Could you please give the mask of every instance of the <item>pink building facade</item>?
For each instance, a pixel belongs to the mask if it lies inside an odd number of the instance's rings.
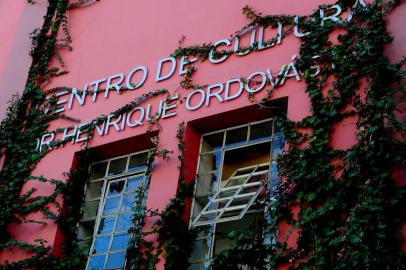
[[[59,49],[68,74],[55,78],[46,85],[45,90],[60,86],[94,92],[86,95],[79,91],[54,91],[60,112],[81,122],[59,119],[50,123],[47,133],[38,139],[36,152],[54,147],[33,169],[32,175],[67,181],[66,173],[77,166],[76,161],[88,136],[81,128],[104,114],[107,119],[96,126],[94,136],[88,146],[95,153],[91,156],[90,177],[85,191],[84,216],[78,226],[80,237],[90,239],[93,251],[88,254],[87,269],[121,269],[124,265],[127,234],[118,232],[127,230],[134,201],[135,188],[145,183],[146,152],[154,146],[150,138],[159,136],[158,148],[168,150],[167,158],[156,157],[145,200],[146,208],[162,211],[176,194],[180,175],[189,183],[198,178],[194,195],[187,205],[185,217],[191,228],[216,225],[217,230],[231,231],[227,224],[244,227],[238,223],[250,219],[254,200],[259,200],[266,187],[257,187],[245,192],[233,193],[234,199],[243,198],[244,206],[228,209],[234,202],[221,209],[230,215],[216,213],[216,223],[203,216],[214,209],[209,204],[220,197],[223,189],[237,187],[232,182],[240,174],[249,174],[246,184],[262,182],[253,178],[270,177],[279,180],[274,165],[277,154],[287,147],[273,120],[276,113],[285,112],[288,120],[299,121],[313,113],[303,76],[292,65],[299,56],[302,32],[299,27],[292,28],[290,34],[284,35],[285,26],[248,28],[237,37],[229,37],[250,22],[240,11],[246,5],[263,14],[286,14],[303,16],[320,11],[319,4],[333,5],[335,1],[317,0],[297,2],[277,0],[271,1],[157,1],[103,0],[66,12],[73,50]],[[24,1],[7,0],[0,3],[0,63],[1,115],[5,113],[9,98],[24,88],[31,63],[29,34],[34,28],[41,27],[48,1],[29,4]],[[44,220],[46,225],[33,223],[11,224],[8,230],[14,239],[30,243],[39,238],[47,240],[56,255],[63,237],[54,221]],[[406,12],[405,4],[401,3],[387,16],[387,27],[394,39],[384,50],[391,61],[398,62],[405,53],[405,33],[402,19]],[[259,44],[256,51],[239,51],[231,55],[213,56],[203,62],[192,56],[175,58],[170,55],[180,46],[185,47],[211,42],[218,49],[235,51],[253,43]],[[356,143],[356,116],[347,118],[335,126],[329,143],[334,149],[347,150]],[[221,237],[208,240],[206,235],[195,245],[202,252],[191,259],[193,269],[205,269],[213,254],[224,249],[229,242]],[[116,115],[110,114],[128,103],[158,89],[167,89],[168,93],[154,96],[136,106],[133,110]],[[348,19],[350,15],[333,6],[328,6],[321,15],[323,22]],[[5,248],[0,254],[0,262],[14,261],[30,256],[25,251]],[[202,86],[196,89],[184,89],[179,85],[195,61],[198,70],[193,76],[193,82]],[[185,147],[183,164],[180,170],[177,131],[180,122],[185,124]],[[45,183],[27,182],[22,192],[36,187],[35,195],[49,195],[55,187]],[[279,238],[289,235],[288,245],[296,246],[297,233],[290,234],[287,224],[280,224]],[[394,177],[398,186],[406,185],[405,173],[399,170]],[[269,84],[278,74],[287,75],[276,81],[277,86],[268,97]],[[261,107],[256,103],[264,98],[269,99],[268,107]],[[70,140],[62,147],[51,146],[58,140]],[[156,269],[164,269],[165,260],[162,255]],[[150,227],[156,217],[145,219],[145,228]],[[258,82],[247,86],[241,78]],[[406,238],[402,236],[403,251],[406,251]],[[28,217],[41,219],[39,212]],[[264,43],[271,38],[276,38],[271,44]],[[53,65],[59,65],[58,60],[53,58]],[[405,231],[406,225],[398,230]]]

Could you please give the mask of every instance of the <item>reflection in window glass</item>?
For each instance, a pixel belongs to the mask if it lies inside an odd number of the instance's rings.
[[[97,163],[91,166],[90,171],[90,180],[95,179],[101,178],[105,176],[107,167],[107,162],[103,162],[101,163]]]
[[[148,156],[148,152],[145,152],[145,153],[134,155],[130,157],[128,169],[129,172],[135,171],[143,169],[146,165]]]
[[[113,238],[111,249],[113,251],[122,250],[126,250],[128,245],[129,238],[129,234],[122,234],[118,235],[115,235]]]
[[[95,240],[92,253],[95,254],[103,253],[103,252],[107,251],[110,241],[110,236],[99,236],[95,238]]]
[[[126,192],[133,192],[138,190],[141,185],[143,181],[143,176],[138,176],[130,178],[129,178],[127,182],[126,188]]]
[[[99,256],[92,256],[90,259],[89,265],[88,269],[93,270],[98,270],[102,269],[104,264],[105,258],[104,254]]]
[[[115,198],[110,198],[106,200],[103,212],[103,215],[105,215],[117,213],[119,207],[120,201],[120,197],[113,197]]]
[[[222,132],[218,133],[204,136],[204,139],[202,145],[202,153],[209,152],[217,149],[222,147],[223,145],[223,143],[224,133]]]
[[[272,121],[268,121],[264,122],[252,125],[250,129],[250,140],[252,140],[264,138],[268,137],[272,135]]]
[[[95,220],[89,220],[87,221],[82,222],[79,224],[78,233],[78,239],[82,240],[83,239],[87,239],[92,237],[95,224]]]
[[[112,253],[114,254],[110,254],[107,261],[107,265],[106,269],[114,269],[121,268],[124,266],[125,258],[125,253]]]
[[[118,217],[118,219],[116,227],[116,231],[127,231],[131,228],[132,224],[132,220],[133,214],[131,213],[127,214],[121,215]]]
[[[84,210],[83,218],[89,218],[94,217],[96,216],[99,205],[99,200],[94,200],[96,201],[90,201],[85,203]]]
[[[89,258],[87,265],[86,270],[93,269],[97,270],[114,269],[122,269],[125,263],[125,257],[130,236],[129,229],[131,229],[135,203],[139,186],[144,185],[145,178],[144,174],[146,168],[147,152],[140,152],[142,153],[133,154],[94,164],[90,167],[89,171],[93,178],[98,180],[88,182],[85,195],[85,202],[83,208],[84,214],[79,223],[78,232],[77,236],[83,246],[89,244],[87,250]],[[98,211],[99,205],[102,211]]]
[[[107,196],[116,195],[122,192],[123,188],[124,188],[125,182],[124,180],[119,180],[121,181],[116,181],[112,182],[109,184]]]
[[[112,232],[113,230],[115,219],[114,215],[109,217],[105,217],[100,220],[100,222],[98,230],[98,234],[106,234]]]
[[[240,143],[245,143],[247,139],[248,127],[243,127],[241,128],[227,130],[226,135],[226,140],[225,144],[228,145],[234,145]]]
[[[120,212],[127,212],[132,211],[135,204],[136,196],[136,194],[134,193],[129,193],[131,194],[124,195],[123,200],[121,206]]]
[[[207,154],[201,155],[200,159],[199,172],[200,173],[205,173],[217,170],[219,168],[221,160],[221,153],[220,151],[216,151],[218,152]]]
[[[275,156],[281,153],[284,142],[279,133],[274,131],[273,119],[251,123],[241,126],[229,128],[218,132],[202,136],[201,148],[194,197],[191,212],[191,226],[205,229],[200,232],[194,244],[193,253],[189,259],[190,265],[189,269],[210,269],[210,263],[213,256],[228,248],[234,244],[235,239],[231,240],[228,236],[230,232],[246,229],[249,225],[255,225],[258,220],[263,220],[266,213],[265,203],[268,198],[266,194],[271,194],[274,189],[269,189],[270,193],[266,190],[279,180]],[[269,238],[265,234],[264,239]]]
[[[96,182],[91,182],[87,185],[86,194],[86,198],[84,199],[89,200],[99,198],[101,194],[103,185],[103,181],[98,181]]]
[[[124,158],[116,159],[111,161],[110,164],[109,168],[108,175],[120,174],[124,172],[125,172],[126,168],[127,160],[128,158],[126,157]]]

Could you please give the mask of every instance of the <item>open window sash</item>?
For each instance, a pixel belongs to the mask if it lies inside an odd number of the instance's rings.
[[[264,195],[268,181],[269,169],[269,163],[262,164],[236,169],[220,190],[213,195],[201,211],[192,222],[192,226],[200,226],[241,219],[253,204],[259,195]]]

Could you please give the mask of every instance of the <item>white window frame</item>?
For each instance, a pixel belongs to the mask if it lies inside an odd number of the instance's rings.
[[[209,258],[205,258],[200,260],[190,262],[191,264],[204,263],[206,269],[209,265],[205,264],[212,259],[214,254],[216,227],[218,223],[241,219],[245,214],[254,213],[258,210],[248,209],[254,203],[262,189],[262,188],[266,188],[266,196],[267,200],[272,200],[275,195],[275,188],[280,182],[280,178],[276,179],[272,179],[271,175],[273,174],[273,164],[275,161],[273,154],[273,142],[278,139],[281,139],[283,135],[275,136],[275,120],[272,118],[268,118],[260,121],[255,121],[240,125],[205,133],[201,135],[196,175],[199,175],[199,171],[201,164],[201,157],[205,154],[214,154],[217,150],[206,151],[208,152],[202,152],[204,140],[204,137],[222,132],[224,132],[223,136],[223,140],[221,148],[221,162],[218,169],[217,190],[213,193],[215,194],[221,191],[221,181],[223,172],[225,152],[231,150],[247,147],[269,142],[270,144],[268,178],[267,184],[261,187],[257,190],[257,194],[253,196],[253,199],[249,206],[244,209],[242,214],[239,215],[238,218],[233,218],[226,220],[217,220],[217,222],[209,222],[198,224],[196,224],[197,217],[193,218],[193,213],[195,206],[195,198],[199,179],[197,178],[195,183],[191,208],[189,223],[189,228],[206,225],[210,225],[210,232],[211,236],[207,243],[210,245],[208,252],[209,252]],[[226,146],[227,132],[248,126],[247,135],[245,142],[245,144]],[[264,137],[261,139],[257,139],[250,141],[251,126],[262,123],[272,121],[272,131],[270,136]],[[265,216],[269,215],[269,204],[265,201],[263,212]],[[272,242],[267,235],[263,242]],[[198,236],[196,241],[208,238],[204,236],[200,237]]]
[[[77,226],[79,230],[80,222],[93,221],[96,223],[94,224],[92,236],[87,238],[87,241],[91,241],[90,247],[86,255],[87,257],[86,268],[84,269],[88,270],[92,251],[94,247],[98,229],[102,218],[103,209],[107,199],[107,188],[110,183],[126,179],[126,181],[131,178],[137,176],[143,176],[142,185],[147,184],[145,177],[146,168],[147,164],[141,168],[134,170],[128,171],[131,157],[136,155],[147,154],[147,161],[148,159],[148,153],[152,150],[150,149],[132,153],[98,161],[90,164],[88,170],[90,176],[91,166],[107,162],[104,175],[94,179],[87,179],[83,193],[84,199],[89,185],[89,184],[103,181],[100,196],[88,201],[95,201],[99,200],[97,212],[95,217],[85,218],[81,218]],[[124,173],[109,175],[109,173],[111,162],[122,158],[127,158]],[[115,233],[114,229],[113,231],[104,235],[110,235],[111,237],[108,247],[107,252],[104,252],[105,256],[102,270],[107,268],[107,260],[110,254],[119,253],[123,251],[111,251],[111,248]],[[118,209],[121,209],[123,202],[123,198],[120,198]],[[115,228],[119,219],[116,216],[113,228]],[[86,202],[85,198],[81,209],[84,209]],[[122,269],[124,269],[126,264],[126,259],[125,261]],[[116,195],[120,197],[125,195]],[[131,239],[131,235],[129,235],[129,239]]]

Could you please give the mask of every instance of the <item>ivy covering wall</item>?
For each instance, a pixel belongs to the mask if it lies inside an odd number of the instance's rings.
[[[406,269],[406,258],[400,247],[400,227],[405,221],[406,189],[395,185],[391,175],[394,170],[405,166],[405,128],[396,118],[397,102],[404,97],[401,64],[391,64],[384,54],[384,47],[393,41],[386,29],[385,18],[398,2],[375,1],[365,6],[362,1],[341,0],[336,3],[345,11],[352,12],[352,19],[338,22],[331,20],[322,23],[317,13],[299,18],[301,31],[308,34],[301,38],[300,55],[294,65],[303,75],[313,114],[296,123],[282,116],[277,121],[288,145],[279,162],[279,172],[283,179],[275,202],[269,202],[271,224],[264,220],[264,231],[252,230],[230,232],[229,237],[236,239],[236,245],[216,256],[211,269],[272,269],[285,263],[291,269]],[[84,145],[79,166],[67,174],[67,182],[32,175],[32,170],[49,151],[57,151],[66,141],[54,142],[54,150],[46,149],[41,152],[34,152],[37,138],[46,132],[50,122],[62,118],[73,121],[57,111],[56,98],[46,99],[44,84],[53,78],[66,74],[59,51],[70,48],[71,41],[66,13],[70,9],[95,3],[87,0],[70,3],[66,0],[50,0],[43,26],[32,33],[33,47],[30,53],[33,59],[25,89],[11,101],[7,114],[0,124],[0,148],[5,156],[5,162],[0,174],[0,249],[22,249],[29,252],[26,259],[4,263],[0,269],[23,269],[29,267],[40,269],[82,269],[86,259],[76,241],[76,226],[81,214],[79,210],[83,199],[76,196],[86,183],[88,144]],[[127,269],[153,269],[160,259],[165,258],[165,269],[186,269],[196,232],[189,229],[184,217],[186,209],[185,201],[192,196],[191,184],[186,184],[180,172],[178,192],[163,212],[146,209],[143,203],[148,185],[140,189],[134,219],[133,236],[127,256]],[[57,222],[65,236],[61,257],[53,254],[49,245],[42,239],[29,243],[14,240],[8,230],[11,223],[44,223],[44,219],[36,220],[27,217],[40,212],[50,222]],[[335,126],[348,117],[356,119],[356,143],[347,150],[335,150],[330,143]],[[242,12],[251,22],[243,28],[262,26],[276,26],[279,21],[286,26],[283,36],[291,34],[295,16],[277,15],[261,15],[246,5]],[[205,61],[214,47],[210,44],[179,48],[172,54],[177,57],[194,55]],[[22,194],[22,188],[29,181],[40,181],[55,186],[54,192],[47,196],[35,196],[35,187]],[[158,89],[145,94],[113,112],[118,115],[157,95],[171,95],[167,89]],[[166,158],[169,150],[159,148],[159,136],[154,139],[156,150],[151,151],[146,176],[151,177],[155,156]],[[193,74],[199,70],[193,65],[180,84],[186,90],[201,87],[193,82]],[[159,218],[150,230],[142,230],[145,215]],[[184,152],[184,123],[178,126],[179,152]],[[86,126],[91,141],[95,124],[105,120],[105,113]],[[270,100],[277,86],[269,81],[269,90],[265,100],[258,101],[258,107]],[[282,221],[290,226],[288,235],[278,236],[278,228]],[[337,29],[343,30],[335,44],[331,42],[332,32]],[[264,232],[274,238],[273,244],[263,245]],[[296,245],[288,245],[289,235],[299,233]],[[215,55],[233,54],[233,51],[217,51]],[[148,236],[156,234],[157,242],[147,241]],[[313,77],[315,65],[320,67],[320,72]],[[256,44],[242,49],[257,50]],[[183,153],[178,163],[183,166]],[[153,118],[150,125],[159,125]],[[60,194],[63,198],[63,208],[59,199]],[[256,97],[249,97],[253,103]],[[58,67],[50,66],[56,62]]]

